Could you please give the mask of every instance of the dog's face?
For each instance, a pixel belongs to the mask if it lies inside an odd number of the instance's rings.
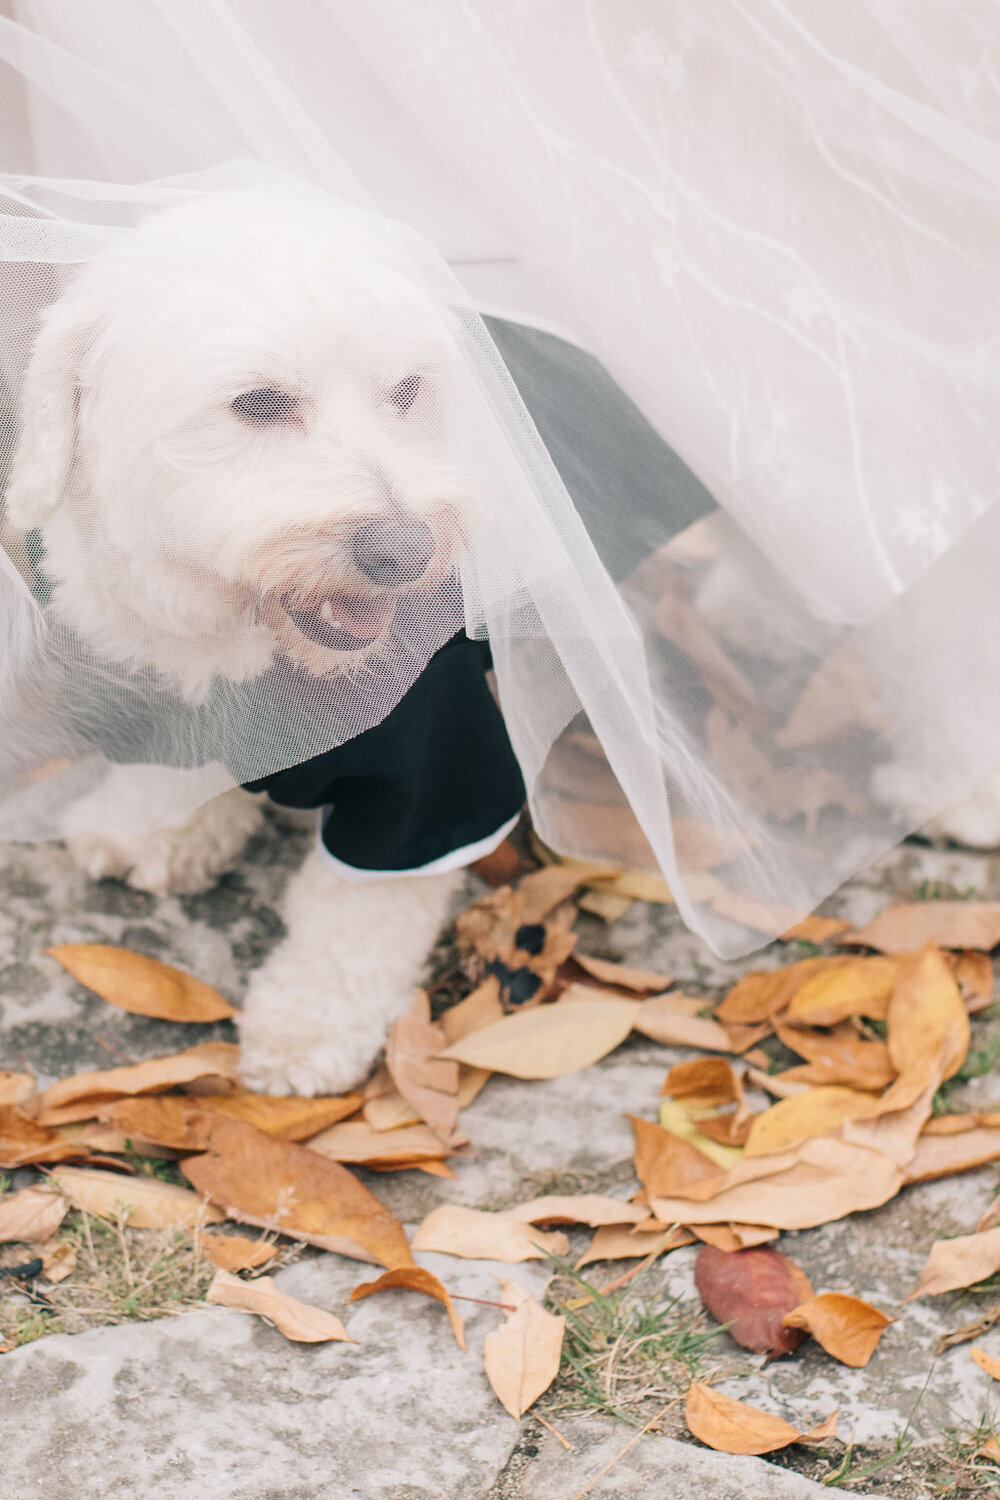
[[[473,485],[449,457],[449,394],[458,354],[449,314],[397,266],[372,234],[310,198],[254,193],[189,202],[152,217],[83,271],[47,314],[25,380],[23,432],[8,492],[8,515],[17,526],[41,528],[59,615],[116,659],[150,663],[171,672],[196,696],[213,675],[250,676],[264,669],[277,651],[315,673],[351,671],[387,647],[400,599],[417,592],[432,598],[453,569],[481,505]]]

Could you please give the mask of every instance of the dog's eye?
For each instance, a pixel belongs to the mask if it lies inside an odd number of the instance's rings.
[[[405,377],[394,386],[390,392],[390,398],[400,412],[406,412],[412,407],[420,387],[420,375],[412,374]]]
[[[231,402],[231,410],[245,422],[255,427],[285,423],[295,416],[299,405],[298,398],[288,392],[276,388],[264,387],[242,393]]]

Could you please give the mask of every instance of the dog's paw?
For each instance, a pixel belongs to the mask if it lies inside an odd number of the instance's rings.
[[[269,1015],[256,1015],[256,1004],[239,1020],[241,1041],[239,1072],[242,1083],[252,1092],[275,1095],[319,1096],[341,1095],[361,1086],[371,1074],[386,1040],[384,1029],[358,1025],[357,1014],[339,1018],[327,1008],[321,1024],[311,1028],[299,1014],[296,1024],[290,1024],[287,995],[275,998]],[[266,998],[258,992],[254,1001],[266,1006]]]

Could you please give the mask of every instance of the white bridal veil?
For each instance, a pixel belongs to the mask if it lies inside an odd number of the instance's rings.
[[[455,629],[488,636],[502,704],[541,837],[562,852],[664,871],[687,921],[725,956],[754,949],[903,835],[968,793],[1000,763],[1000,516],[1000,15],[991,0],[534,0],[8,0],[1,4],[0,459],[12,475],[3,532],[0,837],[48,837],[117,760],[182,769],[185,810],[228,786],[286,767],[380,722]],[[133,252],[157,210],[266,191],[295,218],[314,211],[449,316],[445,409],[449,448],[484,504],[455,572],[399,608],[384,649],[354,671],[328,674],[275,648],[193,687],[177,666],[184,651],[146,609],[135,571],[177,565],[176,521],[151,520],[140,553],[109,545],[70,479],[34,511],[24,500],[24,444],[44,438],[46,394],[27,372],[41,312]],[[70,567],[118,622],[115,638],[59,604]],[[128,502],[152,509],[154,480]],[[67,563],[68,535],[87,543]],[[239,606],[267,622],[260,599]]]

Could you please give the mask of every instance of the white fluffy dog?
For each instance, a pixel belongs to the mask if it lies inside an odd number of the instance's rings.
[[[188,704],[207,701],[213,681],[252,681],[280,655],[311,674],[345,678],[385,650],[401,599],[441,589],[482,505],[474,487],[448,456],[445,409],[448,371],[457,351],[449,313],[396,264],[380,238],[311,197],[258,191],[183,203],[152,216],[82,271],[45,315],[25,379],[23,432],[8,492],[8,519],[41,535],[54,616],[125,675],[155,672]],[[407,1007],[457,877],[452,871],[354,884],[337,877],[316,850],[289,884],[284,911],[288,934],[252,979],[241,1022],[243,1078],[254,1090],[306,1094],[342,1091],[365,1077],[395,1017]],[[199,891],[232,865],[261,816],[259,801],[237,787],[189,814],[189,770],[122,764],[72,810],[66,828],[72,851],[91,877],[114,876],[156,893]],[[149,832],[151,804],[163,826]]]

